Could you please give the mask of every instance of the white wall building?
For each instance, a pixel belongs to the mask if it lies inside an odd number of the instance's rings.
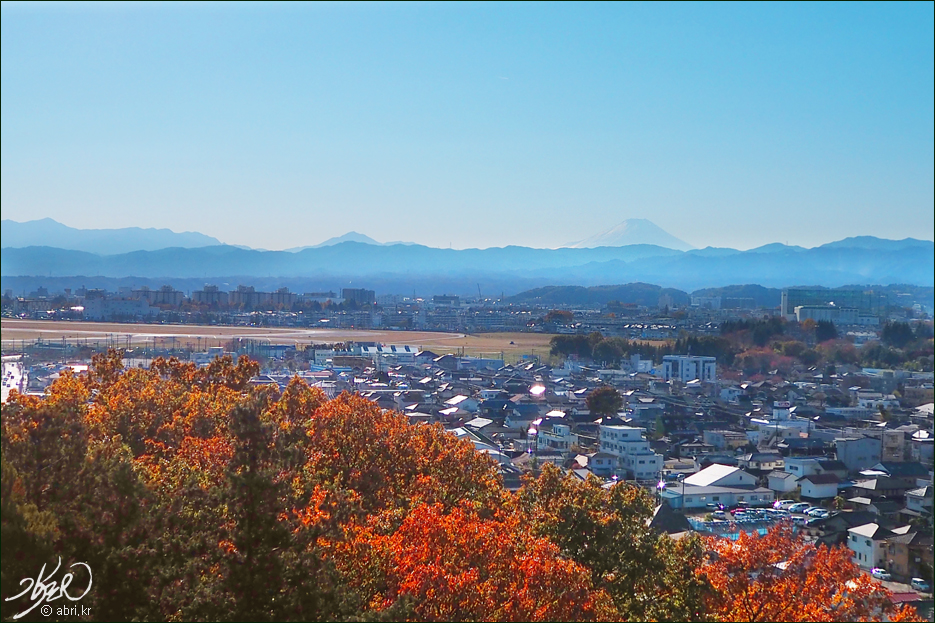
[[[716,359],[712,357],[684,355],[665,355],[663,359],[663,377],[666,381],[675,380],[685,383],[697,379],[703,382],[712,383],[716,382]]]
[[[819,459],[812,457],[786,457],[784,467],[784,471],[793,475],[798,479],[807,476],[823,473],[819,464]]]
[[[85,299],[83,317],[92,320],[109,320],[132,319],[140,317],[154,317],[161,311],[158,307],[151,307],[146,299],[103,298],[96,297]]]
[[[665,488],[660,495],[672,508],[680,509],[705,508],[709,504],[720,504],[726,507],[735,505],[741,502],[753,506],[769,506],[774,499],[774,494],[770,489],[759,487],[702,486],[674,484]]]
[[[879,524],[869,523],[848,529],[848,537],[847,541],[848,547],[852,552],[852,561],[861,568],[868,569],[875,567],[885,567],[886,559],[885,540],[888,536],[892,536],[892,532],[883,528]]]
[[[600,452],[616,456],[618,468],[625,471],[628,477],[638,480],[658,480],[662,471],[663,457],[651,450],[649,441],[644,438],[645,429],[641,428],[618,425],[601,425],[600,430]]]
[[[806,476],[799,480],[799,484],[801,491],[801,496],[803,499],[816,500],[829,499],[833,498],[837,495],[839,480],[836,475],[828,473],[826,474],[817,474]]]

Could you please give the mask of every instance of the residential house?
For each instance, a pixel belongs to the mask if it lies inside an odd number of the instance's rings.
[[[839,480],[836,475],[830,473],[826,474],[818,474],[806,476],[799,480],[799,485],[801,488],[801,496],[803,500],[818,501],[828,499],[832,499],[837,496]]]
[[[652,516],[646,520],[646,525],[659,534],[665,533],[674,538],[688,534],[693,531],[691,526],[684,514],[675,512],[668,503],[664,502],[655,508]]]
[[[935,456],[935,437],[929,431],[923,430],[919,430],[912,434],[910,442],[910,460],[929,465],[933,465],[933,456]]]
[[[537,446],[540,451],[547,449],[551,449],[563,452],[569,452],[572,446],[578,444],[578,435],[572,432],[570,426],[563,424],[552,424],[550,430],[542,428],[538,431],[537,440]]]
[[[874,498],[885,497],[889,499],[904,499],[906,491],[914,488],[902,480],[893,478],[886,476],[879,476],[856,481],[851,490],[853,495]]]
[[[506,417],[513,407],[514,403],[507,399],[498,397],[485,399],[479,404],[479,412],[485,417],[496,419],[501,419]]]
[[[616,472],[617,461],[618,457],[613,454],[602,452],[597,452],[588,455],[588,467],[591,472],[598,476],[605,477],[609,477]]]
[[[852,561],[863,569],[870,569],[876,567],[885,567],[887,558],[886,553],[886,539],[895,535],[892,531],[883,528],[879,523],[869,523],[848,529],[848,537],[847,544],[852,553]]]
[[[707,430],[703,431],[703,442],[710,445],[717,450],[723,450],[728,449],[733,450],[746,446],[748,442],[746,434],[742,432],[720,429],[715,430]]]
[[[784,460],[781,454],[773,452],[756,452],[743,455],[738,459],[738,466],[743,469],[750,471],[772,471],[784,468]]]
[[[786,457],[784,461],[784,471],[793,475],[797,478],[801,478],[806,476],[818,474],[822,472],[819,459],[815,457]]]
[[[767,475],[767,485],[769,489],[775,492],[778,497],[785,493],[798,489],[798,479],[794,474],[783,471],[773,471]]]
[[[508,408],[508,412],[506,416],[504,425],[508,428],[525,431],[531,426],[534,421],[542,417],[539,406],[532,403],[521,403],[517,404],[513,404],[512,408]]]
[[[848,478],[848,470],[845,464],[839,460],[831,459],[819,459],[819,469],[818,473],[822,474],[827,473],[831,473],[835,475],[842,481]]]
[[[923,571],[930,571],[932,567],[932,551],[933,539],[931,533],[906,530],[903,534],[901,529],[896,529],[893,536],[884,539],[886,561],[885,568],[897,579],[906,581],[913,577],[923,576]]]
[[[887,462],[883,461],[871,466],[871,470],[884,473],[888,476],[904,483],[910,488],[914,488],[918,486],[919,480],[929,480],[929,471],[923,464],[916,462]]]
[[[459,394],[445,401],[445,405],[448,407],[456,407],[470,413],[476,413],[478,410],[478,401],[467,396]]]
[[[700,467],[697,462],[691,459],[670,459],[663,462],[663,475],[666,480],[672,478],[685,477],[700,471]]]
[[[848,539],[848,529],[873,522],[883,524],[880,517],[868,511],[841,511],[826,518],[810,521],[799,530],[808,536],[817,537],[820,544],[831,546],[845,544]]]
[[[933,485],[928,485],[923,487],[906,491],[905,496],[906,505],[904,511],[909,511],[908,515],[922,517],[932,517],[933,513]]]

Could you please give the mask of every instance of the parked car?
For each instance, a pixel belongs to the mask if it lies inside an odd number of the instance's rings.
[[[716,519],[720,519],[722,520],[727,518],[726,514],[722,511],[721,510],[717,510],[712,513],[712,516]]]
[[[790,506],[788,510],[794,513],[801,513],[812,506],[808,503],[800,502],[801,503],[796,503]]]
[[[774,508],[778,509],[787,510],[791,507],[797,503],[793,500],[778,500],[773,504]]]
[[[815,508],[808,510],[805,514],[810,517],[817,518],[825,518],[829,516],[829,512],[827,510],[819,508]]]
[[[927,581],[922,578],[915,577],[911,579],[910,585],[912,589],[921,592],[926,593],[931,592],[931,585]]]
[[[884,568],[876,567],[871,570],[871,576],[876,579],[883,580],[891,580],[892,576]]]

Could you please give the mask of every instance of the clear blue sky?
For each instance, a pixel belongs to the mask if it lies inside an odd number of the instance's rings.
[[[811,246],[852,235],[934,238],[933,3],[909,4],[699,4],[213,5],[7,4],[2,5],[2,217],[20,220],[50,217],[75,227],[140,226],[202,231],[226,242],[275,249],[311,244],[354,229],[382,241],[408,240],[440,247],[557,246],[598,233],[627,218],[646,218],[695,246],[753,247],[774,241]]]

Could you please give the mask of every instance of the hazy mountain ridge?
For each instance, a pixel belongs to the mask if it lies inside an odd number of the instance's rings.
[[[351,231],[341,236],[333,237],[315,245],[309,245],[284,249],[288,252],[299,252],[304,250],[336,245],[345,242],[356,242],[366,244],[383,246],[383,244],[368,236],[354,231]]]
[[[18,222],[4,218],[0,232],[0,247],[5,248],[24,248],[32,246],[44,246],[70,250],[84,251],[104,255],[115,255],[139,250],[150,251],[173,247],[192,248],[212,246],[222,244],[218,239],[196,232],[175,232],[168,229],[144,228],[135,227],[114,229],[78,229],[67,226],[52,219],[47,218],[38,220]]]
[[[905,283],[929,287],[935,280],[935,245],[928,241],[883,241],[882,246],[899,246],[898,250],[867,251],[865,239],[857,248],[836,244],[804,250],[774,248],[772,252],[748,251],[710,255],[694,251],[681,252],[650,245],[580,249],[536,249],[521,247],[457,250],[411,245],[380,246],[350,242],[296,252],[246,250],[224,245],[191,249],[175,248],[108,256],[44,247],[2,250],[0,275],[136,277],[158,279],[181,278],[215,279],[219,275],[240,275],[245,281],[254,278],[305,278],[366,286],[368,280],[400,287],[395,292],[410,292],[409,283],[444,285],[450,293],[474,293],[478,284],[513,293],[543,285],[572,285],[591,286],[612,283],[646,282],[688,291],[740,283],[755,283],[766,288],[778,288],[797,283],[811,283],[832,287],[853,283]]]

